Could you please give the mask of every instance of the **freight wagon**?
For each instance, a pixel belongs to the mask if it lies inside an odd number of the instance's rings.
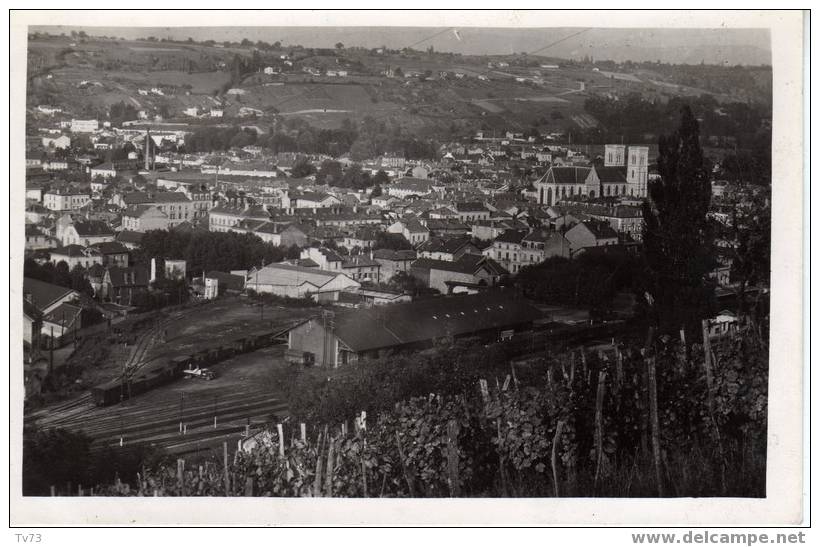
[[[275,344],[277,340],[276,333],[265,332],[256,334],[243,336],[219,346],[201,350],[189,356],[181,356],[159,363],[144,366],[132,377],[125,379],[121,377],[117,379],[95,386],[91,390],[92,399],[97,406],[105,406],[112,405],[182,377],[184,370],[197,367],[203,368],[227,359],[239,354],[248,352]]]

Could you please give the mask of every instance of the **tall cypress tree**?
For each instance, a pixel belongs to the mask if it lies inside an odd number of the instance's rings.
[[[643,206],[644,228],[644,251],[648,269],[647,284],[648,299],[656,314],[656,320],[662,331],[671,332],[684,327],[691,332],[696,332],[698,321],[712,312],[714,284],[707,276],[714,266],[713,251],[713,237],[707,217],[711,196],[711,188],[699,140],[699,126],[689,106],[681,108],[681,120],[679,128],[670,136],[662,136],[659,141],[658,169],[661,179],[649,184],[649,198]]]

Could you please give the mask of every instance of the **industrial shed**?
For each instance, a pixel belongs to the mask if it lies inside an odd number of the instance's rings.
[[[533,322],[542,316],[541,312],[526,301],[511,292],[497,291],[478,294],[451,296],[338,313],[325,312],[321,317],[311,319],[289,330],[287,358],[292,362],[336,367],[368,357],[376,357],[382,352],[391,350],[420,349],[431,346],[436,339],[478,336],[490,341],[508,337],[514,333],[531,329]]]

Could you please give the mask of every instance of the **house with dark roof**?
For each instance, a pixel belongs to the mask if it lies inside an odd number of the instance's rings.
[[[376,227],[368,226],[360,226],[351,233],[345,235],[344,242],[344,246],[348,249],[352,249],[356,247],[363,249],[369,249],[375,246],[378,234],[382,231]]]
[[[511,273],[516,274],[521,266],[522,239],[528,234],[528,230],[507,230],[496,237],[491,246],[484,250],[484,255],[497,260],[506,269]]]
[[[82,307],[73,303],[64,302],[48,313],[43,315],[42,322],[42,332],[45,333],[56,341],[64,341],[69,336],[82,328]]]
[[[218,283],[218,291],[220,295],[227,292],[236,293],[242,292],[245,287],[245,277],[224,272],[216,271],[215,270],[205,273],[204,278],[216,280]]]
[[[411,245],[416,246],[421,245],[428,241],[430,236],[429,230],[415,217],[407,217],[409,218],[399,220],[390,225],[387,229],[387,233],[401,234]]]
[[[444,294],[456,292],[472,292],[496,285],[509,273],[503,266],[493,259],[479,254],[464,254],[459,259],[452,261],[420,258],[411,264],[410,274],[429,288],[435,289]]]
[[[378,249],[373,251],[373,259],[380,264],[379,273],[379,282],[387,282],[400,272],[406,273],[410,271],[411,264],[417,259],[417,252],[413,250]]]
[[[525,223],[517,219],[495,220],[485,220],[474,222],[470,228],[472,237],[480,240],[491,241],[507,230],[528,230],[529,226]]]
[[[58,307],[60,304],[73,301],[79,299],[79,293],[75,290],[31,278],[25,277],[23,288],[24,297],[43,314],[49,313]]]
[[[128,230],[123,230],[118,233],[116,237],[116,241],[122,244],[127,249],[132,250],[136,249],[140,244],[144,233]]]
[[[426,219],[425,224],[433,237],[440,238],[449,238],[466,236],[471,230],[470,226],[460,221],[447,219],[431,219]]]
[[[463,222],[473,222],[479,220],[489,220],[490,216],[490,212],[482,202],[457,202],[454,207],[460,221]]]
[[[169,217],[155,205],[151,204],[130,205],[122,214],[122,229],[137,232],[146,232],[152,230],[167,230],[169,227]]]
[[[307,191],[303,192],[288,192],[289,203],[289,207],[298,208],[321,208],[332,207],[342,205],[342,201],[335,196],[322,192]]]
[[[25,248],[27,251],[32,250],[49,249],[59,246],[59,241],[47,234],[40,228],[34,225],[26,224],[25,229]]]
[[[84,268],[88,268],[95,264],[102,265],[103,261],[103,256],[95,247],[85,247],[81,245],[72,244],[53,249],[49,252],[50,256],[50,262],[56,265],[60,262],[65,262],[70,270],[78,265]]]
[[[131,306],[136,295],[148,290],[150,282],[150,272],[149,267],[142,265],[136,265],[131,267],[125,267],[113,266],[106,269],[99,294],[100,298],[122,305]]]
[[[577,224],[567,231],[564,236],[570,245],[570,255],[575,255],[587,248],[612,245],[617,245],[619,242],[618,234],[606,222],[595,220],[582,222]]]
[[[116,241],[112,242],[97,243],[90,246],[90,248],[96,250],[102,257],[102,266],[113,266],[128,267],[130,254],[127,248],[120,242]]]
[[[77,244],[87,246],[97,243],[107,242],[115,240],[115,233],[105,222],[91,220],[77,219],[63,229],[61,239],[63,245]]]
[[[267,221],[271,219],[270,213],[264,207],[255,205],[249,205],[240,202],[238,203],[222,203],[211,208],[208,214],[208,222],[209,230],[213,232],[228,232],[244,221]],[[241,229],[238,231],[245,231]]]
[[[34,348],[34,352],[39,347],[42,328],[42,323],[43,315],[30,300],[23,298],[23,335],[24,347],[29,349]]]
[[[384,191],[387,195],[394,196],[400,199],[405,199],[411,196],[415,196],[422,197],[431,194],[433,190],[433,181],[426,179],[410,177],[404,177],[395,181],[395,183],[384,188]]]
[[[312,318],[292,328],[288,333],[287,359],[294,362],[315,364],[319,366],[336,367],[370,358],[376,358],[388,351],[412,351],[431,347],[438,339],[451,338],[478,337],[487,341],[496,341],[518,332],[530,330],[534,322],[542,316],[541,312],[526,301],[501,291],[480,294],[450,296],[328,314]]]
[[[258,292],[296,298],[309,297],[317,301],[337,301],[341,291],[359,288],[360,283],[352,279],[340,271],[328,271],[313,267],[306,267],[281,263],[271,263],[259,269],[253,269],[247,274],[245,287]]]
[[[467,237],[463,237],[443,238],[437,237],[431,239],[418,247],[417,251],[421,258],[427,258],[437,260],[452,261],[456,260],[465,254],[470,254],[481,255],[481,250]]]

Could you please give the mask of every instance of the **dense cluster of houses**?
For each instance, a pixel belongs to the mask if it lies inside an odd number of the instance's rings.
[[[172,151],[190,131],[182,124],[125,123],[120,129],[98,120],[73,119],[56,132],[51,128],[35,143],[27,161],[25,250],[38,263],[67,264],[69,271],[80,267],[94,292],[93,298],[34,280],[25,280],[34,298],[26,298],[27,343],[37,345],[37,336],[55,327],[55,308],[62,322],[54,339],[81,325],[77,311],[92,305],[111,315],[132,306],[138,293],[152,290],[157,265],[134,264],[133,256],[145,233],[154,230],[228,232],[254,235],[269,244],[298,250],[298,258],[228,272],[210,271],[188,277],[190,290],[199,298],[213,298],[228,292],[248,291],[333,302],[341,306],[358,307],[405,302],[411,298],[399,288],[411,284],[444,294],[478,294],[554,256],[572,259],[596,247],[628,252],[640,245],[643,222],[641,207],[654,174],[646,146],[606,145],[598,155],[576,147],[549,144],[517,133],[490,136],[482,133],[442,146],[435,160],[412,160],[393,153],[355,163],[379,183],[362,189],[317,183],[316,176],[294,177],[293,166],[306,161],[318,168],[324,160],[333,159],[344,169],[354,163],[349,157],[303,156],[287,153],[273,154],[255,145],[218,154],[184,154]],[[70,147],[80,135],[91,143],[93,150]],[[123,159],[113,160],[105,154],[112,149],[129,150]],[[185,274],[186,264],[173,261],[181,257],[160,257]],[[724,278],[729,266],[722,264]]]

